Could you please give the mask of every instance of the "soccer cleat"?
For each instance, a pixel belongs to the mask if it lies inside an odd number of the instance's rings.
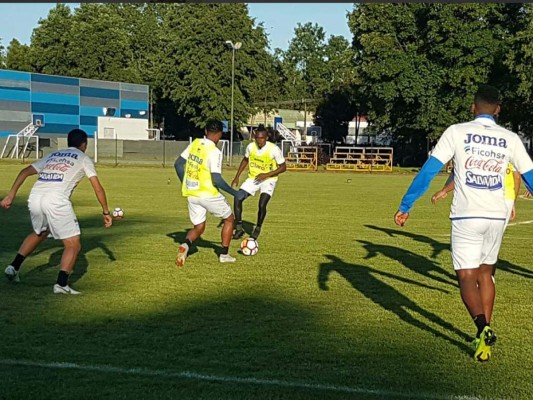
[[[176,257],[176,265],[181,267],[182,266],[183,266],[187,257],[188,250],[188,246],[181,244],[178,250],[178,253]]]
[[[5,274],[8,280],[12,281],[17,283],[20,282],[19,271],[18,271],[11,265],[9,265],[5,270]]]
[[[232,239],[236,240],[241,238],[243,235],[244,237],[245,231],[242,229],[236,229],[232,237]]]
[[[64,294],[77,295],[81,293],[81,292],[75,290],[69,287],[68,285],[64,286],[60,286],[60,285],[56,283],[53,288],[53,293],[56,294]]]
[[[233,257],[228,254],[220,254],[219,257],[219,262],[224,263],[229,263],[237,261],[235,260],[237,259]]]
[[[477,339],[477,344],[476,349],[474,354],[474,358],[476,361],[485,362],[490,360],[492,347],[496,341],[496,336],[494,332],[490,326],[486,326],[483,330],[481,334],[479,339]]]
[[[252,235],[250,237],[254,239],[257,239],[260,234],[261,230],[261,228],[260,226],[256,226],[253,231]]]

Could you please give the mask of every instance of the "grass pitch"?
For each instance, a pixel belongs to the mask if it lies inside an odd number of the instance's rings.
[[[60,242],[48,239],[23,265],[20,285],[0,281],[0,399],[72,398],[147,399],[413,399],[480,398],[533,399],[533,321],[531,247],[533,235],[528,221],[533,221],[533,202],[519,198],[517,223],[507,228],[497,277],[497,296],[493,325],[500,339],[489,363],[475,363],[467,344],[475,329],[461,301],[452,268],[449,250],[449,198],[434,208],[428,197],[444,183],[445,176],[437,177],[427,194],[418,201],[405,228],[397,228],[391,220],[402,195],[413,178],[413,174],[287,173],[281,176],[259,240],[259,254],[253,257],[238,255],[236,264],[219,264],[215,253],[220,241],[219,220],[209,216],[207,230],[182,269],[173,265],[177,249],[190,225],[185,200],[181,196],[173,168],[98,167],[111,207],[122,207],[127,215],[108,230],[103,228],[98,204],[87,180],[82,181],[72,198],[82,229],[82,251],[70,282],[74,288],[83,292],[80,297],[52,295],[62,249]],[[25,201],[34,179],[28,179],[11,210],[0,210],[0,261],[2,268],[10,262],[31,227]],[[0,165],[0,196],[6,193],[22,165],[5,163]],[[258,197],[244,201],[244,218],[249,229],[255,221]],[[229,252],[237,255],[238,243],[233,241]],[[230,181],[234,170],[224,174]]]

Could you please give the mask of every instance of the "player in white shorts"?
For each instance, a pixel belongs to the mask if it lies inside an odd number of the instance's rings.
[[[180,245],[176,259],[176,263],[179,267],[184,265],[190,246],[205,232],[207,212],[215,216],[223,219],[223,226],[221,235],[222,247],[219,257],[219,262],[235,262],[236,258],[229,256],[229,248],[233,227],[234,217],[230,206],[223,195],[218,191],[221,189],[235,196],[239,196],[239,193],[228,185],[221,176],[222,168],[222,153],[216,146],[222,136],[223,125],[220,121],[211,120],[206,123],[205,138],[195,140],[180,154],[175,163],[175,168],[182,185],[182,195],[187,197],[189,213],[193,228],[187,232],[186,241]]]
[[[430,157],[412,183],[403,198],[400,206],[394,217],[395,224],[403,226],[409,217],[409,212],[415,202],[428,188],[431,181],[448,161],[453,159],[455,188],[450,214],[452,225],[451,249],[454,268],[458,278],[462,299],[477,328],[474,356],[477,361],[488,361],[491,356],[491,347],[497,339],[490,324],[495,300],[495,287],[492,276],[509,213],[504,182],[506,171],[510,162],[521,175],[528,189],[533,188],[533,164],[519,136],[495,123],[495,118],[500,111],[498,90],[491,86],[481,85],[476,94],[472,110],[475,116],[475,120],[465,123],[452,125],[443,133]]]
[[[278,175],[286,171],[286,164],[282,153],[278,146],[273,143],[267,141],[268,137],[267,131],[263,126],[259,126],[255,131],[254,142],[250,143],[246,148],[245,155],[240,164],[235,177],[232,182],[233,187],[239,186],[239,178],[243,171],[248,167],[249,170],[248,177],[241,186],[239,191],[242,193],[243,199],[241,200],[236,199],[234,203],[234,209],[236,221],[235,231],[233,237],[235,240],[240,238],[245,234],[242,224],[242,206],[244,199],[250,196],[254,196],[256,192],[260,192],[258,208],[257,222],[253,231],[251,237],[257,239],[261,231],[261,228],[267,213],[267,205],[273,194],[277,183]]]
[[[88,177],[103,211],[104,226],[108,229],[112,224],[112,219],[110,215],[105,192],[97,176],[93,162],[85,153],[87,146],[87,134],[79,129],[73,129],[67,136],[68,148],[54,152],[23,169],[18,175],[10,191],[0,204],[4,208],[10,208],[19,188],[29,176],[38,174],[37,182],[33,185],[28,201],[33,231],[24,240],[13,262],[6,268],[5,273],[8,279],[16,282],[20,282],[19,271],[22,263],[49,234],[63,242],[64,248],[57,281],[53,288],[53,292],[57,294],[80,294],[68,285],[68,278],[73,270],[78,254],[81,248],[80,239],[80,228],[69,197],[79,182],[84,176]]]

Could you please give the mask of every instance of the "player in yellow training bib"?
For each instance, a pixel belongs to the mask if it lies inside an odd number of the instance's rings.
[[[243,200],[250,196],[254,196],[257,191],[260,191],[259,205],[258,210],[257,222],[251,237],[257,239],[261,231],[261,228],[267,213],[267,205],[272,196],[277,183],[278,175],[286,171],[286,164],[282,153],[279,147],[273,143],[267,141],[268,137],[268,133],[264,126],[260,125],[255,131],[254,141],[247,146],[244,158],[242,159],[235,177],[232,182],[233,187],[239,186],[239,178],[243,171],[248,167],[248,178],[244,181],[239,190],[242,198],[235,198],[234,208],[236,223],[233,239],[239,239],[245,234],[242,223]]]
[[[229,247],[233,230],[234,216],[230,206],[223,195],[218,191],[221,189],[234,196],[243,196],[229,186],[221,176],[222,168],[222,152],[216,147],[222,136],[223,125],[220,121],[211,120],[206,123],[205,137],[201,139],[195,139],[181,154],[175,162],[175,168],[182,185],[182,194],[187,198],[190,219],[193,225],[192,229],[188,231],[185,242],[180,245],[176,259],[176,263],[179,267],[184,265],[190,247],[205,231],[207,212],[223,219],[223,226],[221,234],[222,248],[219,257],[219,262],[235,262],[236,258],[229,256]]]

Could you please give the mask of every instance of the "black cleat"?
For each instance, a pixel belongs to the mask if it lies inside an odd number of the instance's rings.
[[[244,236],[245,232],[244,230],[240,229],[236,229],[232,237],[232,239],[236,240],[242,238]]]
[[[258,236],[259,236],[261,231],[261,227],[257,226],[256,226],[253,231],[252,235],[250,237],[257,240]]]

